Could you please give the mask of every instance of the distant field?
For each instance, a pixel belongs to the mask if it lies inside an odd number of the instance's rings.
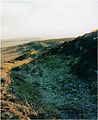
[[[53,42],[59,42],[63,41],[61,42],[65,41],[69,41],[74,39],[72,38],[68,38],[54,39],[47,39],[47,40],[43,38],[23,38],[25,39],[21,38],[23,39],[14,39],[2,40],[1,43],[1,47],[0,45],[1,48],[5,47],[9,47],[19,45],[26,43],[28,43],[34,41],[42,41],[46,40],[48,42],[52,41]]]
[[[41,38],[28,38],[22,39],[24,38],[20,39],[12,39],[2,40],[1,43],[1,47],[0,45],[1,49],[3,47],[9,47],[22,44],[27,43],[32,41],[36,41],[45,40]]]

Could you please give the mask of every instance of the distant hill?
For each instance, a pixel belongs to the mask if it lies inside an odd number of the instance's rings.
[[[35,38],[31,37],[33,38],[20,38],[14,39],[16,38],[10,39],[2,39],[1,42],[1,48],[5,47],[9,47],[19,45],[26,43],[38,41],[39,42],[43,41],[52,42],[50,41],[55,42],[57,42],[61,40],[59,39],[49,39],[49,40],[44,38],[40,38],[34,37]],[[67,41],[65,40],[69,41],[75,38],[62,38],[62,41]]]
[[[15,39],[17,38],[9,39],[2,39],[1,42],[1,48],[5,47],[9,47],[19,45],[25,43],[26,43],[36,40],[44,40],[41,38],[33,37],[35,38],[19,38]]]

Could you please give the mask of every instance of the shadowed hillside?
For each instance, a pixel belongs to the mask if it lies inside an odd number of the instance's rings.
[[[76,38],[72,41],[56,40],[52,41],[47,41],[31,42],[27,44],[16,46],[17,47],[7,48],[11,52],[17,54],[16,56],[12,57],[8,60],[8,55],[10,55],[6,49],[3,49],[3,53],[5,52],[8,54],[7,57],[3,55],[3,60],[2,62],[6,61],[6,64],[3,64],[2,68],[7,74],[11,81],[9,86],[6,81],[6,77],[2,76],[2,83],[3,89],[9,93],[9,94],[14,95],[15,98],[11,98],[6,95],[2,96],[2,107],[9,107],[13,106],[14,112],[11,108],[7,110],[8,114],[6,117],[6,111],[2,112],[2,118],[18,118],[23,119],[21,118],[28,119],[28,118],[35,119],[97,119],[97,62],[97,31],[85,34]],[[8,85],[7,87],[6,89],[6,85]],[[9,70],[6,72],[7,69]],[[20,105],[17,107],[15,106]]]

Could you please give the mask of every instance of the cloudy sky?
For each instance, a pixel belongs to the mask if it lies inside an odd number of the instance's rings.
[[[2,4],[1,5],[2,9],[1,14],[2,12],[1,19],[2,26],[1,29],[2,35],[2,39],[28,37],[35,37],[50,38],[67,37],[71,37],[81,35],[87,32],[89,32],[97,28],[98,28],[98,19],[97,15],[98,9],[98,0],[41,0],[16,0],[2,0]]]

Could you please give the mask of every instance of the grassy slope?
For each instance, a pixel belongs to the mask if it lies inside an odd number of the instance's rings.
[[[52,42],[49,41],[45,42],[37,42],[29,43],[25,45],[19,45],[17,51],[23,54],[18,57],[17,56],[17,60],[23,61],[23,59],[28,59],[26,58],[30,57],[34,60],[29,63],[12,69],[10,75],[14,82],[10,85],[9,89],[11,93],[12,93],[22,102],[28,101],[28,102],[35,111],[38,111],[37,118],[49,118],[74,119],[78,118],[83,119],[89,119],[96,118],[96,75],[94,74],[96,69],[96,39],[94,41],[94,38],[96,38],[96,34],[97,33],[88,34],[81,37],[79,37],[73,41],[68,43],[66,42],[62,44],[62,39],[59,43],[54,41]],[[29,54],[34,50],[38,51],[38,54]],[[83,66],[87,66],[87,71],[84,72],[84,68],[86,70]],[[87,77],[89,74],[93,74],[91,76]],[[36,116],[32,116],[31,118],[36,118]],[[12,60],[15,61],[16,59]],[[90,57],[91,61],[89,59]]]
[[[8,86],[12,83],[12,78],[10,78],[9,73],[11,69],[20,67],[21,66],[27,64],[31,61],[35,59],[37,53],[38,54],[45,49],[46,49],[50,46],[55,46],[53,45],[59,44],[65,41],[61,39],[59,39],[59,43],[54,40],[54,42],[51,42],[51,40],[45,41],[31,42],[27,44],[19,45],[11,47],[6,47],[1,49],[2,61],[1,60],[2,64],[1,68],[2,70],[1,77],[2,77],[1,81],[2,87],[1,92],[2,92],[1,96],[2,100],[2,118],[17,118],[17,117],[21,119],[27,119],[28,117],[27,115],[34,117],[35,118],[37,114],[37,109],[31,108],[32,105],[31,104],[27,104],[28,102],[26,100],[21,102],[21,101],[17,99],[17,96],[10,91],[14,89]],[[24,117],[24,111],[27,114]],[[33,56],[33,59],[30,57]],[[27,90],[28,92],[28,88],[27,86]],[[25,84],[24,86],[26,87]],[[26,112],[25,110],[26,108]],[[20,82],[21,84],[21,81]],[[31,92],[31,89],[30,90]]]

